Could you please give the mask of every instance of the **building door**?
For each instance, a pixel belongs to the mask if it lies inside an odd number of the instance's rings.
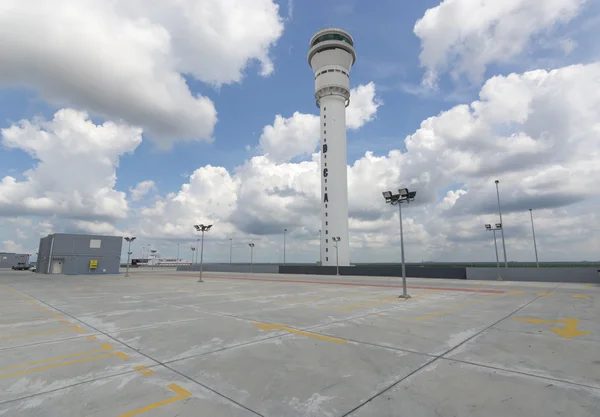
[[[62,274],[63,266],[63,260],[61,259],[54,259],[52,263],[52,274]]]

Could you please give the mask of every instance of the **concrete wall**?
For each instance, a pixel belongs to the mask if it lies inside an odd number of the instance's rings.
[[[246,264],[203,264],[203,271],[208,272],[234,272],[243,273],[250,272],[250,263]],[[279,265],[273,264],[252,264],[252,273],[279,273]],[[193,265],[181,266],[177,267],[177,271],[195,271],[199,272],[200,266],[198,263]]]
[[[0,252],[0,268],[10,268],[18,264],[18,263],[22,263],[29,264],[29,255],[27,254],[8,253],[4,252]]]
[[[39,249],[39,261],[37,269],[37,273],[48,273],[48,266],[50,261],[63,260],[63,274],[68,275],[99,274],[115,274],[119,273],[120,260],[122,245],[122,237],[114,236],[67,234],[54,234],[41,239]],[[101,243],[99,248],[91,247],[90,243],[91,239],[100,240]],[[90,260],[98,260],[98,265],[96,269],[89,269]],[[52,268],[50,265],[50,274]]]
[[[563,268],[558,267],[554,268],[500,268],[501,278],[506,281],[527,281],[550,282],[587,283],[600,283],[598,268],[589,268],[581,267]],[[467,279],[472,280],[497,280],[498,276],[498,272],[497,268],[466,268]]]
[[[406,266],[406,277],[433,278],[466,279],[466,268],[442,267],[426,267]],[[349,266],[347,267],[339,267],[340,275],[369,276],[388,276],[397,277],[402,276],[402,271],[400,266],[379,266],[375,267],[361,266]],[[286,274],[302,274],[325,275],[332,275],[336,274],[336,267],[324,266],[315,266],[307,265],[305,266],[279,266],[279,272]]]

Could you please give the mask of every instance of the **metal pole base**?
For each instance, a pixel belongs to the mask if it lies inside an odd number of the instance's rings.
[[[196,282],[205,282],[201,279],[200,279]]]
[[[412,297],[411,296],[407,294],[405,295],[400,295],[398,298],[408,299]]]
[[[131,276],[127,274],[125,275],[123,276],[125,277],[129,277]]]

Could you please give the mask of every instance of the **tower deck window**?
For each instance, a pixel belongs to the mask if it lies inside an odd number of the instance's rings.
[[[331,41],[333,40],[345,42],[353,46],[353,41],[349,38],[342,34],[336,33],[330,33],[322,35],[315,39],[311,45],[311,47],[316,45],[319,43],[326,41]]]

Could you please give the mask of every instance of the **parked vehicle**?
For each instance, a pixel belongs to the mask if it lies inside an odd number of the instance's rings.
[[[14,270],[29,270],[30,268],[31,267],[27,264],[21,262],[16,265],[13,265],[12,268]]]
[[[32,272],[36,272],[36,266],[34,265],[32,266],[28,269]]]

